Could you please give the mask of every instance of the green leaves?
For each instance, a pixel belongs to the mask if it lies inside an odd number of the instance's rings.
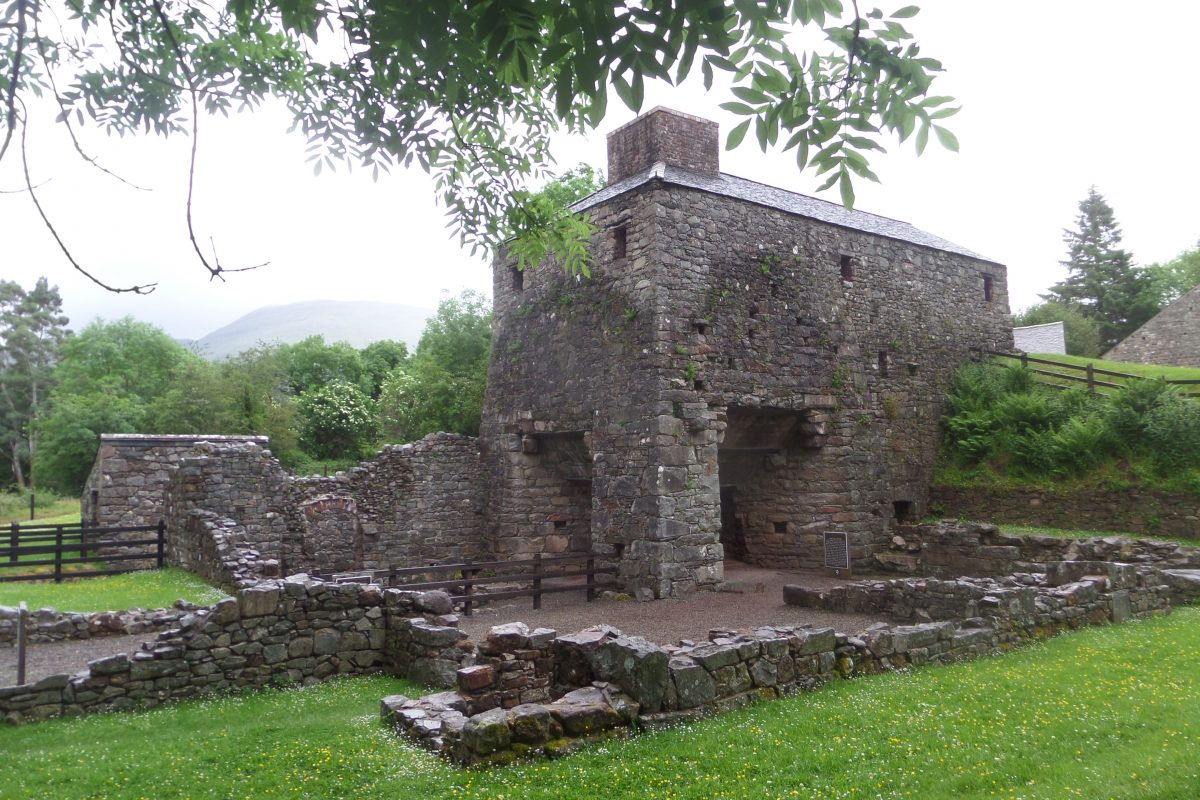
[[[209,114],[260,105],[268,96],[283,100],[310,143],[309,159],[317,172],[358,161],[378,173],[397,165],[418,166],[432,175],[438,197],[448,210],[448,226],[472,252],[495,252],[518,231],[517,257],[532,265],[551,252],[570,271],[587,272],[587,226],[536,201],[528,187],[548,177],[551,136],[596,127],[605,117],[610,86],[628,109],[642,109],[647,79],[679,83],[698,71],[707,87],[720,75],[731,85],[724,108],[742,118],[728,134],[726,147],[740,146],[752,127],[759,146],[795,151],[797,165],[833,177],[845,202],[852,202],[854,180],[875,178],[868,161],[888,133],[903,141],[916,132],[918,152],[928,143],[930,125],[954,114],[951,98],[930,94],[941,63],[923,55],[902,22],[918,12],[908,5],[887,16],[877,8],[860,17],[855,6],[835,0],[702,0],[535,3],[498,0],[401,3],[373,0],[332,5],[318,0],[232,0],[228,6],[118,0],[70,5],[79,26],[60,33],[56,25],[41,25],[48,63],[20,76],[20,95],[40,89],[46,70],[57,69],[64,110],[92,119],[111,132],[150,130],[165,134],[190,131],[191,92]],[[939,125],[933,131],[943,147],[958,149],[954,135]],[[0,53],[13,51],[13,29],[0,27]],[[797,26],[810,28],[802,50],[788,34]],[[35,3],[35,17],[48,13]]]

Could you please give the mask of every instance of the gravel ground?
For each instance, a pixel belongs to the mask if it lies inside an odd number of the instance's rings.
[[[152,641],[156,635],[152,632],[134,635],[99,637],[90,639],[36,644],[30,644],[27,651],[26,682],[31,683],[53,674],[72,673],[84,669],[89,661],[121,653],[131,654],[139,649],[143,642]],[[16,683],[16,647],[0,648],[0,686],[9,686]]]
[[[628,634],[641,636],[662,644],[677,642],[681,639],[704,640],[712,628],[743,630],[771,624],[811,624],[815,626],[831,626],[842,632],[856,632],[884,618],[864,614],[836,613],[786,606],[782,600],[782,585],[797,584],[824,590],[847,581],[819,572],[792,572],[754,567],[726,560],[726,591],[699,594],[687,598],[643,602],[598,599],[590,604],[585,601],[583,590],[543,596],[543,608],[534,611],[531,598],[521,598],[478,609],[471,617],[462,616],[459,625],[478,641],[492,625],[521,620],[531,627],[548,627],[567,634],[599,623],[612,625]]]

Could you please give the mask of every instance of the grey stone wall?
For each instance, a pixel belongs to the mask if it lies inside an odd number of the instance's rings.
[[[1104,355],[1104,359],[1137,363],[1200,367],[1200,284],[1166,308],[1127,337]]]
[[[32,643],[40,643],[98,638],[107,636],[149,633],[176,627],[185,616],[199,610],[198,606],[179,599],[172,609],[138,609],[85,613],[60,611],[52,608],[30,610],[28,618],[27,640]],[[10,646],[16,643],[19,612],[17,608],[0,606],[0,646]]]
[[[0,721],[18,723],[56,716],[153,707],[169,701],[227,692],[286,685],[309,685],[331,677],[393,673],[399,669],[387,655],[406,645],[402,637],[395,643],[389,642],[389,618],[410,619],[415,626],[440,618],[426,609],[450,603],[445,594],[406,592],[352,584],[331,584],[296,576],[282,581],[267,581],[242,589],[237,596],[181,617],[178,626],[163,632],[132,654],[118,654],[90,662],[82,672],[50,676],[33,684],[0,688]],[[470,663],[474,646],[454,649],[458,663]],[[443,657],[445,648],[433,647],[419,651],[418,658]]]
[[[1156,533],[1200,539],[1200,495],[1136,490],[1082,490],[1060,491],[1014,488],[967,488],[936,486],[931,488],[931,501],[939,515],[1039,527]]]
[[[112,434],[101,434],[99,449],[81,496],[81,514],[84,521],[93,526],[117,526],[155,524],[163,515],[163,492],[178,462],[200,442],[210,442],[216,444],[252,442],[265,447],[269,440],[263,436]]]
[[[484,489],[478,448],[474,438],[433,433],[418,443],[384,448],[377,457],[336,476],[299,478],[289,475],[269,452],[254,444],[200,444],[177,463],[164,494],[168,559],[220,585],[236,587],[266,577],[303,572],[326,572],[477,560],[488,553],[482,520]]]

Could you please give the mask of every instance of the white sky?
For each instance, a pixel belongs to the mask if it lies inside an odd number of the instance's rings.
[[[1073,224],[1077,204],[1092,183],[1108,198],[1125,233],[1125,244],[1140,265],[1165,260],[1200,241],[1200,103],[1196,103],[1200,63],[1178,32],[1200,29],[1200,3],[1143,1],[1136,6],[1110,0],[1055,0],[1036,4],[984,3],[971,0],[927,0],[912,25],[926,54],[941,59],[947,68],[935,91],[956,96],[965,109],[949,121],[963,146],[957,155],[931,144],[922,158],[913,155],[911,142],[873,157],[882,184],[860,184],[857,208],[905,220],[1008,265],[1013,308],[1026,307],[1063,274],[1061,230]],[[469,287],[490,293],[490,273],[484,260],[471,257],[451,238],[427,177],[416,168],[372,181],[365,171],[312,174],[302,135],[285,133],[290,120],[282,110],[272,109],[229,119],[203,119],[195,216],[200,233],[213,236],[225,264],[271,262],[270,267],[212,284],[187,245],[183,205],[188,141],[147,136],[112,139],[86,128],[83,138],[102,164],[154,191],[134,191],[80,162],[63,134],[44,117],[29,130],[34,181],[51,179],[39,194],[76,257],[112,284],[158,281],[159,289],[148,297],[116,296],[95,288],[68,266],[22,194],[0,194],[0,276],[29,285],[42,274],[60,287],[72,325],[129,314],[160,325],[175,336],[196,338],[257,307],[311,299],[378,300],[433,307],[443,295]],[[820,181],[798,172],[790,155],[760,153],[751,135],[737,152],[721,154],[723,171],[810,194]],[[661,104],[720,121],[723,133],[739,120],[716,108],[726,95],[705,95],[698,83],[684,87],[648,86],[645,109]],[[555,146],[563,169],[581,161],[604,166],[604,133],[633,117],[613,95],[604,126],[588,138],[562,138]],[[19,159],[11,152],[0,167],[0,190],[20,187]]]

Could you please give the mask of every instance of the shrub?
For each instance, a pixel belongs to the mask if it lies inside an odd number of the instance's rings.
[[[1181,470],[1200,466],[1200,403],[1181,397],[1175,397],[1168,401],[1163,402],[1148,411],[1143,422],[1144,437],[1154,464],[1161,470]]]
[[[371,441],[376,429],[376,420],[373,404],[357,386],[343,381],[335,381],[308,391],[299,398],[298,408],[301,418],[301,441],[306,451],[324,459],[340,459],[362,454]]]
[[[1140,448],[1147,418],[1151,411],[1166,403],[1171,403],[1180,398],[1179,390],[1160,378],[1131,381],[1108,398],[1109,423],[1115,433],[1129,449],[1136,450]]]

